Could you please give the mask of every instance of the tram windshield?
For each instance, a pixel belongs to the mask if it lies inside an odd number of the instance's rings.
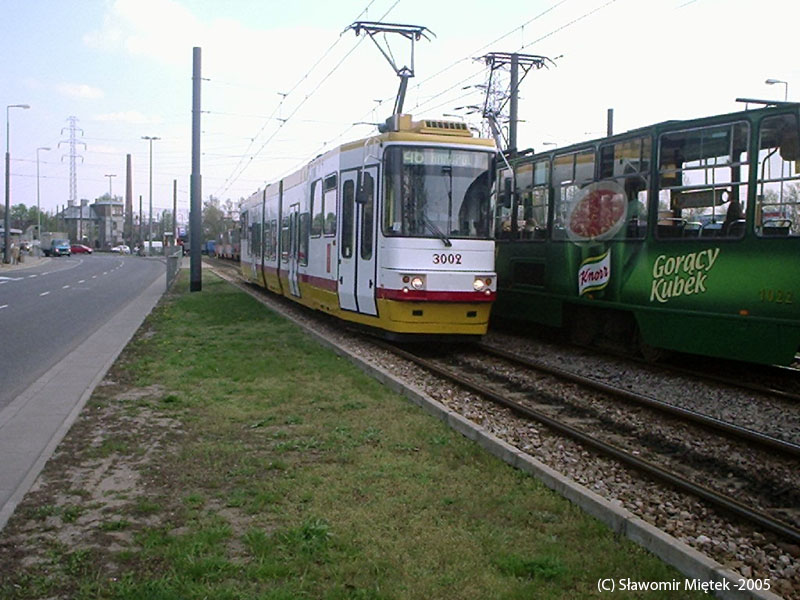
[[[449,246],[450,238],[489,238],[491,230],[491,191],[493,180],[493,155],[487,152],[428,147],[395,146],[387,149],[385,155],[385,206],[383,220],[383,231],[386,236],[417,237],[437,237]]]

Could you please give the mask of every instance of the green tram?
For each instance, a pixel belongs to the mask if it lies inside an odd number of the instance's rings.
[[[670,121],[544,153],[525,153],[513,159],[499,175],[495,220],[497,290],[494,317],[565,328],[578,343],[592,343],[600,338],[627,345],[653,360],[668,350],[768,364],[791,364],[800,346],[800,104],[782,103],[774,106],[686,121]]]

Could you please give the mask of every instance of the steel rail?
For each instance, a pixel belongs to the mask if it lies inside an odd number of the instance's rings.
[[[587,377],[525,357],[480,342],[477,346],[480,350],[556,376],[602,392],[612,394],[628,401],[688,420],[723,433],[736,439],[742,439],[756,443],[765,448],[776,451],[791,457],[800,457],[800,445],[783,440],[706,415],[666,403],[653,397],[633,392]]]

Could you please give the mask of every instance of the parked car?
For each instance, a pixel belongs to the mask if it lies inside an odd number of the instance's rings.
[[[70,248],[72,253],[76,254],[81,253],[86,253],[91,254],[93,251],[91,247],[81,244],[72,244]]]
[[[123,254],[130,254],[131,252],[130,248],[128,245],[122,244],[118,245],[111,248],[111,252],[113,252]]]

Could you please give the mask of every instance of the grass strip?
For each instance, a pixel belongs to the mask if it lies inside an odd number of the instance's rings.
[[[120,357],[0,537],[0,598],[216,599],[553,599],[598,597],[597,581],[606,578],[651,582],[683,581],[679,573],[627,540],[622,539],[535,480],[512,469],[368,377],[238,290],[206,272],[201,293],[189,294],[185,271]],[[625,598],[675,598],[675,591],[627,593]]]

